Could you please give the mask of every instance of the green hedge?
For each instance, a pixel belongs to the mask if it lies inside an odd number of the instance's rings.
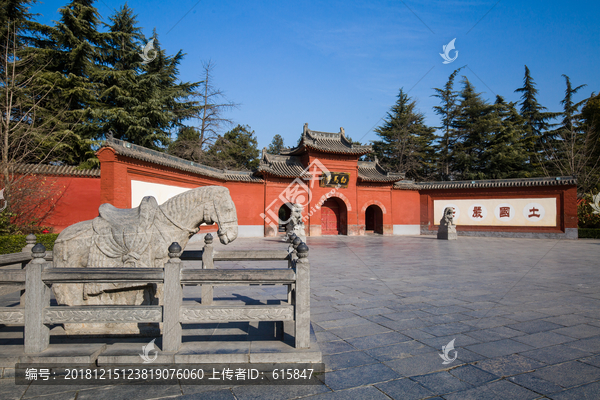
[[[587,238],[600,239],[600,229],[588,228],[579,228],[578,231],[578,237],[581,238]]]
[[[22,248],[26,246],[26,235],[10,235],[8,236],[0,236],[0,254],[5,254],[16,253],[21,252]],[[42,243],[46,248],[48,250],[52,250],[56,239],[59,234],[40,234],[36,235],[38,243]]]

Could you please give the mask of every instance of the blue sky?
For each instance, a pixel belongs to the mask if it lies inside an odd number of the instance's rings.
[[[226,115],[237,123],[249,125],[256,133],[260,148],[268,145],[275,134],[283,135],[286,145],[295,145],[306,121],[313,130],[336,132],[343,126],[347,135],[364,143],[378,138],[373,131],[393,104],[401,86],[417,101],[428,125],[435,126],[440,123],[432,108],[438,104],[432,88],[443,86],[454,69],[467,64],[462,72],[490,102],[498,94],[514,102],[520,97],[513,91],[522,85],[525,64],[529,67],[539,90],[538,100],[551,111],[559,111],[565,88],[563,74],[568,75],[574,85],[587,84],[576,101],[600,91],[600,1],[496,1],[327,1],[217,1],[179,0],[175,1],[135,0],[127,3],[134,10],[146,36],[150,37],[155,27],[162,47],[171,55],[181,49],[187,54],[180,68],[182,81],[201,81],[202,63],[211,59],[215,65],[214,84],[225,92],[228,99],[242,105]],[[49,1],[33,6],[32,11],[42,14],[37,20],[48,23],[59,18],[57,11],[67,1]],[[105,21],[124,1],[99,0],[95,4]],[[445,66],[441,57],[442,47],[454,38],[458,58]]]

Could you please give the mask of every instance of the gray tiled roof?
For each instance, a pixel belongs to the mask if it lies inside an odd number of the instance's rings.
[[[340,132],[336,133],[314,131],[308,130],[308,124],[305,124],[300,144],[294,148],[284,149],[280,152],[284,155],[298,155],[303,153],[309,148],[324,152],[333,153],[363,155],[372,152],[372,147],[368,145],[362,146],[350,143],[346,138],[343,128],[340,128]]]
[[[94,177],[100,177],[100,169],[78,169],[74,166],[55,165],[39,164],[17,164],[14,168],[14,173],[23,174],[39,174],[46,175],[69,176]]]
[[[561,185],[577,185],[576,177],[569,176],[565,177],[554,177],[532,178],[503,179],[485,180],[461,181],[447,181],[410,183],[410,181],[395,182],[394,188],[401,189],[416,189],[420,190],[435,189],[458,189],[481,188],[512,187],[554,186]]]
[[[227,181],[258,182],[264,181],[260,177],[254,176],[253,172],[249,171],[231,171],[214,168],[173,156],[113,138],[109,138],[105,141],[103,146],[112,148],[117,154],[140,160],[157,164],[200,175]]]
[[[300,157],[296,156],[285,156],[268,154],[265,148],[263,149],[262,156],[257,172],[260,173],[267,173],[275,176],[291,178],[301,177],[310,177],[310,173],[304,172],[305,168],[301,161]]]
[[[389,172],[382,168],[376,158],[375,162],[371,162],[361,161],[358,162],[358,177],[361,181],[368,182],[395,182],[399,180],[404,179],[405,175],[404,173],[393,173]]]

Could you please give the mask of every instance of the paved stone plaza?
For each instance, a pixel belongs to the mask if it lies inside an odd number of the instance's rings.
[[[459,237],[457,241],[436,240],[433,236],[404,237],[372,236],[361,237],[332,236],[309,238],[311,270],[311,318],[327,370],[324,386],[155,386],[145,385],[94,386],[15,386],[13,378],[0,379],[0,399],[161,399],[165,398],[210,399],[409,399],[600,399],[600,240],[555,240]],[[273,286],[217,288],[215,298],[275,300],[285,298],[284,288]],[[262,249],[285,248],[284,242],[272,239],[237,239],[228,249]],[[197,333],[210,339],[212,335],[251,335],[252,326],[229,324],[223,332],[219,326],[202,329]],[[14,343],[22,338],[22,328],[4,327],[0,329],[0,343]],[[445,366],[441,357],[442,347],[454,339],[458,358]],[[199,288],[191,287],[184,292],[187,299],[199,296]],[[14,294],[0,297],[3,306],[19,297]],[[224,267],[241,268],[243,263],[236,262]],[[187,247],[197,249],[202,245],[197,242]]]

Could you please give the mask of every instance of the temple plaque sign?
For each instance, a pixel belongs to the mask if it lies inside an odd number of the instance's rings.
[[[350,174],[342,172],[331,172],[328,174],[324,174],[321,178],[320,183],[320,187],[331,187],[346,188],[348,187],[348,183],[350,179]]]

